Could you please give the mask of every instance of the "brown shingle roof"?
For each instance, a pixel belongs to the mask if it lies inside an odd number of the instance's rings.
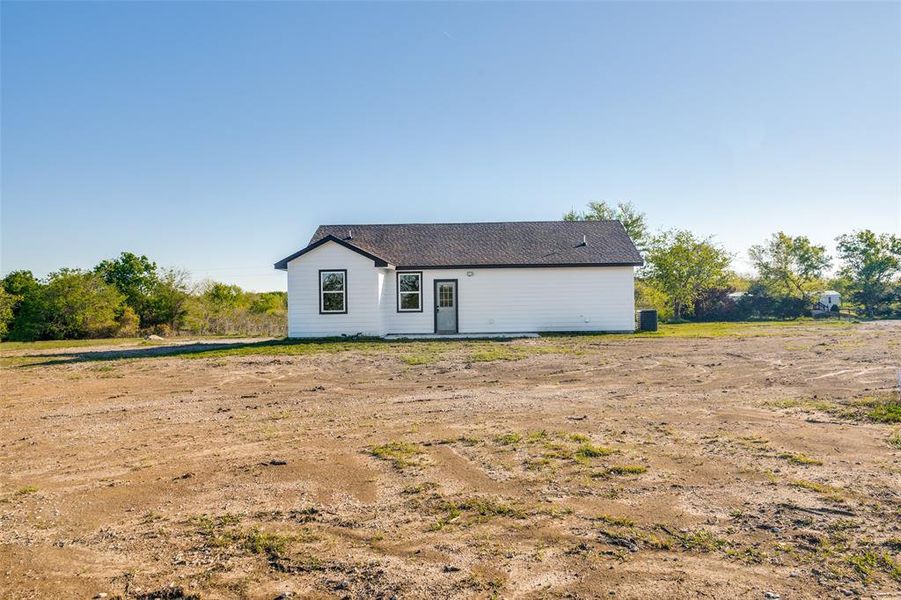
[[[427,224],[325,225],[319,227],[307,247],[275,264],[276,269],[286,269],[288,262],[327,238],[360,250],[366,255],[399,267],[443,268],[454,267],[551,266],[587,266],[642,265],[641,256],[619,221],[543,221],[534,222],[457,223]]]

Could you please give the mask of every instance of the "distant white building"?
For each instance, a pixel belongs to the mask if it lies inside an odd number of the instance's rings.
[[[840,307],[841,303],[841,298],[839,292],[832,290],[827,290],[820,293],[816,308],[815,309],[821,311],[828,312],[839,309],[834,307]]]

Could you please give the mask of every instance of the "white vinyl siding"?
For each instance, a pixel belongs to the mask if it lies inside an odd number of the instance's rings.
[[[424,269],[422,282],[423,312],[386,314],[386,333],[432,333],[434,329],[434,279],[456,279],[458,283],[458,327],[460,333],[516,333],[550,331],[634,331],[634,271],[633,267],[551,267],[553,268]],[[394,277],[385,279],[393,289]],[[395,290],[389,289],[388,294],[393,297]]]
[[[293,260],[288,263],[288,332],[291,337],[322,337],[360,334],[367,335],[384,335],[380,298],[384,269],[375,268],[372,260],[337,244],[327,243]],[[346,270],[346,313],[319,314],[320,270]]]
[[[423,269],[420,283],[421,311],[398,311],[397,273],[394,269],[375,267],[372,260],[334,243],[327,243],[291,261],[288,265],[289,335],[293,337],[320,337],[342,335],[428,334],[434,332],[434,279],[456,279],[458,283],[458,329],[461,334],[559,331],[634,331],[634,269],[630,267],[576,267],[464,269]],[[319,314],[319,270],[345,270],[346,274],[346,314]]]

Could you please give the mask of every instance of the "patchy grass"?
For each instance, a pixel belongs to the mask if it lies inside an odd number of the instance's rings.
[[[802,453],[781,452],[778,456],[780,458],[786,460],[791,464],[804,466],[811,465],[823,465],[822,461],[808,456]]]
[[[400,441],[392,441],[385,444],[373,447],[370,451],[370,454],[382,460],[392,462],[396,468],[401,469],[420,464],[418,459],[423,453],[422,449],[416,444]]]
[[[514,446],[527,470],[538,470],[548,466],[555,467],[561,461],[570,461],[583,465],[588,464],[593,459],[610,455],[617,451],[612,448],[594,444],[588,435],[580,433],[571,433],[560,431],[537,430],[524,433],[510,432],[499,435],[494,438],[494,442],[503,446]]]
[[[749,336],[767,336],[786,335],[792,328],[819,327],[833,329],[853,328],[854,324],[846,321],[829,320],[798,319],[789,321],[718,322],[697,323],[660,324],[657,332],[638,332],[632,335],[639,337],[669,337],[692,338],[740,337]]]
[[[489,598],[497,598],[499,593],[505,586],[508,580],[508,575],[504,572],[496,568],[486,565],[477,565],[470,570],[467,583],[476,589],[485,592],[489,592]]]
[[[706,530],[699,530],[692,532],[679,532],[676,536],[676,540],[681,547],[688,550],[694,550],[704,552],[710,552],[721,549],[727,545],[727,541],[717,537],[712,533]]]
[[[855,554],[847,558],[847,562],[851,566],[855,573],[863,582],[867,582],[872,576],[875,571],[882,571],[897,581],[901,581],[901,564],[894,560],[890,554],[884,551],[867,550]]]
[[[785,409],[797,408],[810,411],[818,411],[832,414],[841,406],[834,402],[819,400],[793,399],[785,399],[783,400],[768,401],[764,405],[772,408]]]
[[[577,460],[587,461],[589,459],[607,456],[615,452],[613,449],[608,447],[595,445],[589,442],[584,442],[576,450],[573,457]]]
[[[96,346],[132,345],[137,344],[159,344],[164,342],[153,342],[139,338],[102,338],[97,339],[55,340],[51,340],[27,342],[0,342],[0,352],[5,351],[32,350],[43,350],[73,348]]]
[[[844,500],[845,495],[843,489],[829,485],[807,480],[800,479],[791,481],[790,485],[794,487],[807,490],[812,491],[821,495],[828,499],[838,502]]]
[[[496,442],[501,445],[513,445],[519,443],[524,437],[519,433],[513,432],[498,435],[495,439]]]
[[[591,476],[595,478],[608,478],[614,476],[635,476],[643,474],[647,471],[647,467],[640,465],[623,465],[608,467],[600,471],[594,472]]]
[[[283,556],[289,544],[293,541],[293,537],[270,532],[263,532],[257,526],[243,533],[240,536],[241,545],[243,549],[253,554],[264,554],[273,558],[278,558]]]
[[[226,514],[215,517],[204,514],[191,517],[189,521],[199,529],[203,533],[209,534],[218,529],[239,524],[240,522],[240,517],[227,512]]]
[[[895,401],[889,401],[875,405],[867,416],[874,421],[884,423],[901,423],[901,402]]]
[[[542,442],[550,438],[550,434],[545,430],[538,431],[528,432],[526,439],[528,443],[535,443]]]
[[[427,481],[407,486],[400,492],[407,495],[415,495],[437,490],[439,486],[436,482]]]
[[[457,501],[443,501],[439,503],[438,510],[443,513],[432,525],[430,529],[434,531],[439,531],[452,524],[466,526],[487,521],[493,518],[502,517],[517,519],[522,519],[526,518],[526,513],[522,508],[488,497],[472,497]]]
[[[229,548],[246,552],[252,554],[262,554],[271,559],[282,558],[291,544],[296,540],[296,536],[264,531],[257,526],[246,529],[239,529],[240,517],[227,513],[219,516],[200,515],[192,517],[189,521],[205,539],[208,546],[216,548]]]
[[[468,362],[476,363],[481,362],[508,361],[520,360],[526,356],[525,352],[508,346],[497,345],[497,346],[482,348],[472,351],[468,358]]]
[[[554,337],[553,344],[534,339],[481,341],[463,340],[387,340],[376,337],[341,337],[310,339],[286,338],[253,342],[226,343],[231,336],[203,336],[201,343],[193,344],[190,338],[171,338],[161,341],[149,341],[138,338],[123,338],[88,340],[68,340],[37,342],[2,342],[0,352],[55,349],[74,349],[93,346],[138,346],[94,353],[77,353],[28,357],[2,356],[0,362],[8,367],[91,360],[115,360],[172,356],[194,359],[260,355],[297,356],[338,353],[352,351],[393,355],[406,364],[413,366],[433,364],[450,352],[459,351],[468,352],[468,362],[516,361],[533,355],[552,354],[584,354],[597,339],[608,341],[653,337],[697,338],[786,335],[793,328],[828,328],[832,330],[854,327],[847,321],[800,319],[795,321],[776,321],[662,324],[657,332],[641,332],[621,334],[589,333],[542,333],[542,338]],[[202,341],[220,339],[219,347],[204,345]]]
[[[497,501],[496,499],[483,497],[473,497],[462,501],[456,504],[460,510],[472,512],[483,517],[507,517],[519,519],[525,518],[525,513],[520,509],[509,504]]]
[[[434,364],[440,361],[443,357],[445,353],[432,351],[424,351],[420,352],[405,354],[400,357],[402,362],[411,366],[417,366]]]
[[[635,527],[635,522],[627,518],[611,516],[611,515],[602,514],[594,517],[595,520],[608,525],[623,527]]]
[[[18,497],[34,494],[38,491],[37,487],[33,485],[27,485],[17,490],[14,495]]]
[[[783,409],[796,408],[806,411],[819,411],[835,417],[855,421],[870,421],[884,423],[901,423],[901,402],[897,398],[897,394],[889,393],[876,396],[867,396],[844,401],[815,400],[807,399],[790,399],[767,402],[766,406]]]

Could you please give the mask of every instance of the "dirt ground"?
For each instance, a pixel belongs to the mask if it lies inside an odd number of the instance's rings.
[[[169,347],[4,349],[0,409],[0,595],[4,598],[500,598],[901,598],[901,433],[896,419],[901,321],[826,327],[818,324],[717,331],[708,337],[594,336],[479,342],[256,346],[168,355]]]

